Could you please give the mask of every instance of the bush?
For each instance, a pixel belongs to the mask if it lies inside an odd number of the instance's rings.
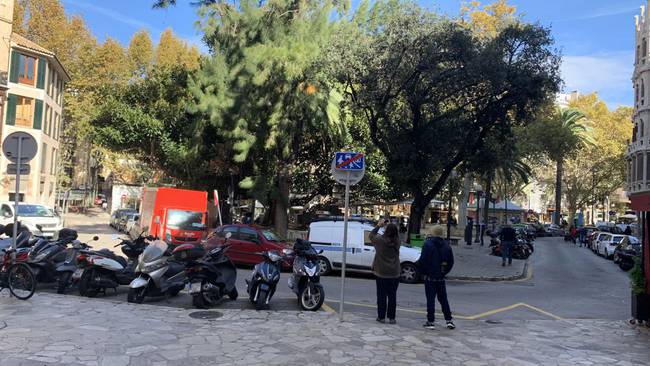
[[[635,258],[634,266],[630,272],[630,275],[632,291],[635,295],[642,295],[646,293],[646,281],[640,258]]]

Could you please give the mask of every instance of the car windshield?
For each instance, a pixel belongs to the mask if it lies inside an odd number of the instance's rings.
[[[613,242],[611,243],[621,243],[624,238],[623,236],[614,236],[611,241]]]
[[[180,210],[169,210],[167,218],[167,226],[173,229],[195,231],[201,231],[204,229],[203,224],[203,214],[200,212]]]
[[[40,205],[24,204],[18,204],[18,216],[27,217],[55,217],[55,213],[50,209],[45,206]]]
[[[284,240],[277,234],[271,230],[262,230],[261,232],[265,239],[272,242],[283,242]]]

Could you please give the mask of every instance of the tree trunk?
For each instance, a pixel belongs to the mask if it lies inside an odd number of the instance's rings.
[[[421,225],[424,213],[429,203],[426,199],[424,195],[416,194],[411,207],[409,219],[408,230],[408,238],[410,241],[410,234],[419,234],[421,229]]]
[[[462,231],[467,224],[467,219],[466,221],[467,213],[467,204],[471,187],[472,181],[472,177],[469,173],[465,175],[463,183],[463,189],[461,198],[459,203],[458,216],[458,222]]]
[[[486,229],[488,224],[489,218],[489,205],[491,200],[492,190],[492,173],[488,174],[485,190],[485,196],[484,205],[485,207],[484,212],[484,216],[483,221],[486,226],[485,225]]]
[[[274,228],[281,237],[286,237],[288,229],[289,192],[290,194],[289,179],[289,168],[285,166],[278,170],[277,179],[278,196],[275,201],[274,216]]]
[[[555,198],[555,212],[553,222],[556,225],[560,225],[561,211],[562,186],[563,162],[561,159],[557,161],[556,170],[556,175]]]

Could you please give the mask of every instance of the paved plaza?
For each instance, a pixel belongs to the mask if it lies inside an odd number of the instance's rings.
[[[39,293],[26,303],[10,298],[5,293],[0,298],[0,362],[4,366],[79,365],[183,366],[198,365],[324,365],[337,364],[360,365],[562,365],[647,365],[650,358],[650,329],[628,325],[625,321],[575,320],[507,320],[498,322],[458,321],[456,330],[439,329],[432,331],[422,329],[416,320],[401,320],[398,325],[379,324],[372,319],[346,314],[346,322],[340,323],[336,314],[326,312],[308,313],[285,311],[226,310],[215,308],[223,317],[212,320],[190,318],[194,310],[148,305],[142,305]]]

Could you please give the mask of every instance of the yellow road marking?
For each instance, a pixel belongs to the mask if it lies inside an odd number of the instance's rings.
[[[331,307],[325,303],[322,304],[322,309],[327,312],[330,313],[335,313],[335,310]]]
[[[517,303],[511,305],[491,310],[478,314],[469,316],[465,316],[454,314],[454,318],[465,320],[478,320],[485,317],[499,313],[522,307],[524,307],[559,321],[563,321],[566,319],[534,306],[524,303]],[[423,310],[407,309],[398,307],[397,310],[403,312],[426,315],[428,313]],[[345,301],[345,304],[355,306],[376,309],[375,305],[366,304],[350,302]],[[327,301],[339,303],[339,300],[327,300]],[[325,303],[322,307],[326,307]],[[441,315],[440,313],[436,313],[437,315]],[[332,308],[328,306],[328,308]]]

